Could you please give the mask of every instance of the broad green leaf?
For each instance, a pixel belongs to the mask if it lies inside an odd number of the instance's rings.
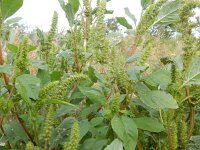
[[[83,148],[81,149],[88,150],[102,150],[103,147],[107,145],[108,140],[107,139],[103,139],[89,138],[90,139],[86,139],[83,144]]]
[[[35,67],[42,70],[48,70],[48,66],[47,65],[44,61],[36,60],[32,60],[29,62],[32,67]]]
[[[39,97],[38,96],[40,88],[40,81],[41,83],[40,79],[33,75],[25,74],[24,75],[18,76],[16,79],[15,85],[17,90],[20,94],[22,97],[26,97],[31,98],[35,100]],[[25,95],[26,94],[28,95]]]
[[[191,136],[189,143],[187,146],[187,149],[190,150],[199,150],[200,148],[200,135],[193,135],[195,136]]]
[[[69,26],[72,27],[74,23],[74,17],[75,17],[72,6],[70,6],[72,5],[68,3],[65,7],[65,13],[69,23]]]
[[[134,150],[137,144],[138,132],[138,131],[137,127],[133,119],[130,118],[125,116],[120,117],[116,116],[111,120],[111,124],[112,128],[117,135],[123,142],[123,144],[125,148],[125,150]]]
[[[51,81],[55,81],[60,80],[60,79],[62,75],[60,71],[53,71],[50,76],[51,76]]]
[[[178,70],[183,71],[184,68],[183,63],[183,57],[180,55],[176,56],[173,60],[173,61],[176,65]]]
[[[119,24],[127,28],[128,29],[132,29],[132,27],[125,18],[126,17],[116,17],[117,20]]]
[[[73,5],[73,2],[65,4],[64,0],[58,0],[60,4],[60,5],[63,10],[64,11],[69,23],[69,26],[72,27],[74,23],[74,18],[75,16],[74,9],[76,9],[76,7],[75,5],[73,9],[72,3]],[[73,0],[75,1],[77,0]]]
[[[87,107],[85,108],[81,111],[80,116],[82,118],[87,119],[90,114],[92,113],[96,113],[100,106],[100,104],[96,103],[91,105],[89,106],[91,107]]]
[[[60,100],[59,100],[54,99],[49,102],[52,104],[57,104],[65,106],[70,106],[76,108],[77,108],[77,106],[68,102]]]
[[[80,131],[79,140],[80,140],[86,135],[89,130],[91,125],[90,124],[88,121],[89,120],[83,120],[79,122]]]
[[[99,91],[96,89],[88,87],[80,87],[79,85],[79,91],[80,89],[81,93],[88,97],[93,103],[96,103],[105,104],[106,100],[105,96]]]
[[[117,116],[115,116],[111,121],[112,128],[118,136],[118,137],[124,141],[126,137],[125,125],[123,123],[122,119]]]
[[[9,65],[10,64],[6,64],[4,65],[0,65],[0,73],[5,73],[10,75],[11,74],[13,70],[13,66]]]
[[[85,97],[80,91],[76,91],[73,93],[72,94],[70,97],[70,102],[72,100],[83,99]]]
[[[29,45],[28,44],[27,49],[29,52],[36,50],[37,46],[33,45]]]
[[[154,109],[162,109],[166,108],[177,109],[178,107],[178,105],[176,101],[172,96],[172,95],[169,94],[163,91],[158,91],[156,90],[152,91],[149,89],[143,84],[136,84],[135,87],[139,97],[142,102],[146,105]]]
[[[144,94],[147,92],[148,92],[152,91],[142,82],[139,82],[135,84],[135,89],[136,91],[139,95]]]
[[[126,63],[131,63],[137,61],[140,57],[141,59],[142,53],[141,52],[137,52],[137,53],[127,58]]]
[[[126,15],[132,19],[136,27],[136,25],[137,20],[135,16],[135,15],[131,13],[128,7],[127,7],[125,8],[124,8]]]
[[[143,78],[144,82],[149,85],[155,87],[156,87],[160,86],[162,90],[163,89],[166,89],[167,87],[171,82],[171,75],[169,71],[161,69],[159,69],[155,71],[149,75]]]
[[[38,77],[41,81],[41,87],[42,87],[46,84],[50,82],[51,82],[51,78],[49,72],[45,70],[40,70],[39,68],[37,75],[37,79]]]
[[[17,89],[17,92],[21,95],[22,99],[30,106],[32,105],[31,100],[29,97],[28,92],[26,88],[21,81],[19,81],[17,82],[16,80],[15,85]]]
[[[106,14],[113,14],[114,10],[107,10],[106,8],[105,13]]]
[[[65,5],[66,5],[64,0],[58,0],[59,3],[62,9],[65,10]]]
[[[95,70],[94,69],[94,73],[97,78],[99,81],[100,82],[104,84],[107,84],[107,80],[106,80],[104,75],[99,73]]]
[[[77,10],[78,11],[80,3],[79,4],[79,0],[69,0],[69,2],[71,5],[73,9],[74,14],[76,14]]]
[[[44,43],[44,39],[45,39],[44,33],[41,29],[37,28],[36,31],[38,37],[40,42],[43,44]]]
[[[109,128],[108,126],[102,123],[100,126],[99,128],[99,126],[95,127],[91,127],[90,129],[90,133],[98,139],[102,138],[107,137],[108,132]]]
[[[141,5],[144,11],[152,2],[152,0],[141,0]]]
[[[134,118],[135,123],[139,129],[146,130],[152,132],[160,132],[165,130],[162,124],[158,120],[148,117],[142,117],[140,118]]]
[[[147,68],[148,67],[140,66],[135,66],[131,68],[128,70],[129,79],[134,80],[132,81],[136,81],[139,80],[140,74],[140,73],[144,72]]]
[[[200,57],[195,57],[197,58],[194,58],[191,64],[185,74],[184,81],[182,86],[188,85],[195,84],[199,85],[200,83]]]
[[[17,121],[13,120],[14,121],[10,121],[6,122],[9,124],[5,124],[3,127],[5,131],[4,131],[7,137],[10,142],[17,141],[22,141],[27,142],[29,140],[23,128],[22,127]]]
[[[28,139],[27,135],[21,125],[16,121],[11,121],[10,124],[11,128],[10,128],[12,131],[12,128],[15,134],[16,138],[20,139],[18,140],[28,141]]]
[[[113,14],[114,10],[107,10],[106,8],[105,13],[106,14]],[[93,9],[92,14],[96,14],[98,9],[97,7]]]
[[[1,15],[0,18],[2,15],[3,20],[5,20],[9,17],[13,15],[18,9],[20,9],[23,4],[23,0],[0,0],[0,7],[1,11],[0,9],[1,14],[0,15]]]
[[[163,91],[151,91],[144,94],[140,95],[140,98],[143,103],[152,108],[157,109],[162,109],[166,108],[177,109],[178,107],[176,100],[174,100],[172,96],[170,94],[166,93]]]
[[[52,148],[55,147],[59,144],[66,142],[66,135],[70,134],[69,133],[69,129],[70,130],[75,120],[73,117],[68,117],[64,119],[53,131],[50,141],[50,149],[54,149]]]
[[[95,74],[95,69],[93,67],[89,66],[88,68],[88,72],[87,73],[89,77],[93,82],[97,82],[98,79]]]
[[[18,50],[18,46],[17,46],[13,44],[8,44],[7,46],[8,50],[16,54]]]
[[[6,21],[6,25],[7,24],[9,25],[14,24],[18,22],[23,18],[20,17],[17,17],[9,19]]]
[[[123,145],[121,141],[117,139],[116,139],[112,141],[112,143],[107,146],[104,150],[123,150]]]
[[[179,0],[173,0],[175,1],[170,1],[163,5],[163,6],[159,12],[158,17],[157,15],[157,19],[154,23],[154,25],[157,24],[169,24],[177,22],[179,19],[179,10],[181,7],[181,1]]]
[[[71,106],[62,106],[56,110],[55,117],[58,118],[63,116],[67,114],[68,113],[70,113],[75,110],[75,107]]]
[[[102,117],[96,117],[94,118],[90,121],[90,122],[93,127],[97,126],[102,123],[103,123],[104,118]]]

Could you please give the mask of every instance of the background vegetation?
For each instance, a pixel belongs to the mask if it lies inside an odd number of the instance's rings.
[[[127,7],[125,13],[136,23],[132,26],[124,17],[106,18],[106,14],[113,14],[111,10],[106,10],[106,4],[109,0],[98,0],[95,8],[91,8],[91,0],[70,0],[66,3],[62,0],[57,0],[66,15],[70,28],[61,33],[57,33],[58,14],[54,12],[51,27],[48,33],[44,33],[39,28],[27,33],[26,27],[18,24],[19,18],[9,19],[23,4],[23,0],[0,0],[0,108],[0,149],[17,149],[38,150],[43,149],[86,150],[137,150],[185,150],[200,150],[200,109],[199,105],[200,97],[200,41],[199,34],[200,22],[199,17],[196,13],[200,7],[200,0],[140,0],[143,10],[139,22]],[[124,34],[121,29],[122,25],[128,30]]]

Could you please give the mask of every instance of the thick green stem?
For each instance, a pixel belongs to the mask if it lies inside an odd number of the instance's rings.
[[[3,65],[3,53],[2,46],[1,37],[0,39],[0,65]],[[4,81],[5,85],[8,85],[8,81],[5,73],[2,73],[2,77]],[[0,30],[1,30],[1,29],[0,28]],[[1,33],[0,32],[0,34],[1,34]]]
[[[190,97],[186,100],[188,100],[188,103],[190,107],[190,126],[188,136],[188,141],[192,135],[194,129],[195,121],[195,108],[196,107],[192,106],[191,102],[190,91],[188,87],[187,86],[185,90],[186,92],[186,97]]]
[[[173,142],[170,128],[170,124],[168,124],[167,130],[168,138],[169,142],[170,150],[174,150]]]
[[[37,145],[32,136],[29,132],[28,130],[24,124],[23,120],[22,120],[17,112],[14,112],[12,111],[13,114],[15,114],[16,118],[24,130],[27,135],[31,141],[35,146]]]

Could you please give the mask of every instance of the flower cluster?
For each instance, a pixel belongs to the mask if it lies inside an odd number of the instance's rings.
[[[41,138],[44,139],[45,142],[49,141],[50,138],[52,133],[52,130],[54,122],[54,107],[55,106],[51,105],[48,111],[48,113],[46,117],[46,119],[44,125],[43,134],[42,132]]]
[[[145,65],[145,64],[147,61],[149,57],[153,47],[152,41],[151,43],[150,41],[144,49],[144,51],[142,55],[142,56],[139,61],[139,65],[143,65],[141,66]]]
[[[56,98],[61,99],[65,96],[66,92],[65,94],[66,89],[70,87],[72,84],[72,83],[87,79],[88,78],[87,75],[81,74],[78,74],[74,75],[68,78],[67,79],[62,81],[57,87],[58,90],[57,90],[55,94]]]
[[[56,32],[57,25],[58,21],[58,16],[57,12],[54,12],[51,26],[50,31],[49,31],[47,36],[46,39],[45,39],[41,49],[42,53],[42,57],[47,63],[50,62],[51,62],[51,57],[49,57],[49,56],[52,51],[51,52],[53,45],[53,40],[55,36]]]
[[[5,99],[3,97],[1,98],[0,99],[0,112],[4,114],[8,113],[11,109],[11,107],[12,109],[14,105],[13,101]]]
[[[88,41],[89,37],[90,30],[90,26],[92,19],[92,9],[90,5],[91,5],[90,2],[91,4],[90,0],[83,0],[84,10],[85,17],[86,18],[82,17],[82,27],[83,25],[82,29],[83,29],[84,40]]]
[[[190,0],[192,1],[186,0],[183,1],[183,6],[180,11],[180,20],[177,27],[178,27],[178,31],[182,34],[182,40],[184,44],[183,50],[184,52],[184,69],[187,69],[191,62],[192,58],[196,53],[197,52],[196,47],[197,46],[192,43],[198,43],[197,40],[192,33],[193,27],[194,29],[197,25],[197,24],[190,21],[190,17],[194,16],[194,14],[193,9],[199,7],[200,7],[200,2],[196,0]]]
[[[113,49],[111,53],[112,53],[111,56],[109,63],[109,70],[111,75],[111,79],[115,82],[116,82],[119,87],[123,90],[130,90],[131,86],[131,81],[129,79],[125,64],[125,61],[123,55],[118,52],[114,49]]]
[[[107,61],[108,57],[109,42],[107,38],[106,40],[105,34],[105,30],[104,19],[106,7],[106,0],[100,0],[102,1],[98,1],[97,17],[96,32],[96,39],[95,43],[96,41],[95,48],[95,56],[97,60],[98,61],[102,63],[105,63]]]
[[[28,142],[26,145],[26,150],[34,150],[34,146],[32,142]]]
[[[120,94],[118,93],[116,93],[113,97],[112,99],[111,110],[113,113],[118,113],[120,109],[119,106],[119,102]]]
[[[42,48],[42,51],[50,51],[52,47],[52,43],[55,36],[57,26],[58,20],[58,16],[57,12],[54,12],[51,26],[50,31],[49,31],[46,39]]]
[[[177,133],[178,135],[177,130],[177,126],[176,122],[173,122],[171,129],[172,135],[171,134],[172,138],[173,146],[174,150],[176,150],[178,146],[178,137]]]
[[[154,22],[159,12],[160,7],[168,0],[158,0],[158,1],[148,7],[143,16],[141,19],[141,20],[138,26],[137,25],[137,30],[135,31],[137,31],[136,35],[138,36],[142,36],[151,26]]]
[[[81,74],[75,74],[64,80],[59,82],[57,81],[51,82],[43,88],[40,92],[39,97],[41,100],[42,103],[42,99],[50,98],[51,99],[63,99],[63,98],[66,94],[66,89],[70,87],[74,82],[77,82],[88,78],[87,75]]]
[[[64,149],[65,150],[77,150],[79,141],[79,136],[80,132],[79,129],[79,125],[77,121],[75,122],[74,123],[72,127],[71,133],[70,140],[69,142],[65,144]]]
[[[25,36],[20,44],[19,49],[18,47],[18,51],[16,55],[15,64],[16,69],[23,70],[26,68],[28,60],[27,56],[28,52],[28,38],[26,37]]]

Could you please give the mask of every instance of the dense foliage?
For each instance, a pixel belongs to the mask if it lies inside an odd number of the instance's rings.
[[[23,4],[23,0],[0,0],[0,119],[0,143],[1,149],[15,149],[38,150],[43,149],[86,150],[137,150],[185,150],[200,150],[200,109],[199,105],[200,99],[200,38],[198,34],[200,26],[199,16],[195,15],[200,7],[200,0],[141,0],[142,10],[141,18],[138,22],[129,9],[125,8],[126,15],[134,21],[136,29],[123,17],[118,17],[105,20],[105,16],[114,12],[105,8],[109,0],[98,0],[95,9],[91,5],[91,0],[68,0],[67,4],[64,0],[57,0],[65,14],[69,24],[69,29],[62,33],[57,33],[58,14],[54,11],[51,27],[47,34],[39,29],[27,33],[17,22],[19,18],[9,19]],[[119,30],[123,25],[128,31],[124,33]]]

